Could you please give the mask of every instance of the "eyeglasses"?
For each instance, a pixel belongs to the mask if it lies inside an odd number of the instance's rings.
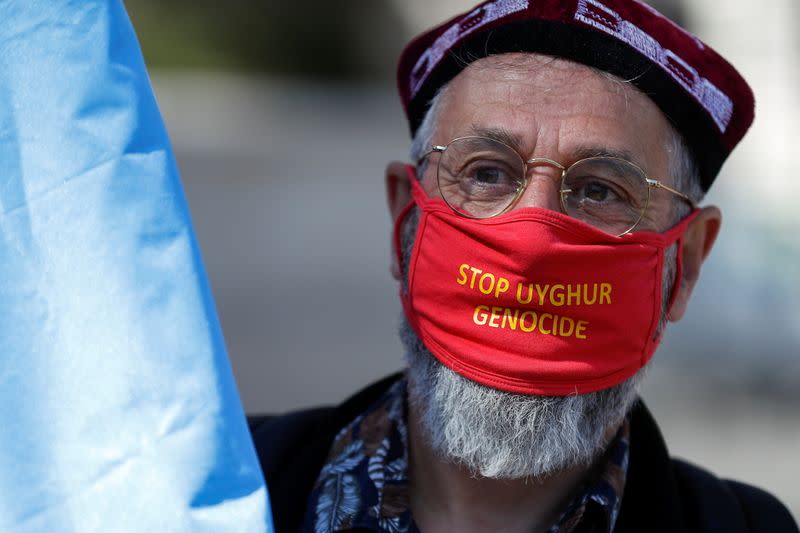
[[[440,153],[437,171],[437,184],[443,200],[458,214],[466,217],[480,219],[493,217],[509,210],[521,196],[528,183],[528,169],[535,166],[551,166],[561,170],[559,195],[562,213],[587,223],[610,234],[620,236],[630,232],[640,223],[650,202],[651,189],[663,189],[681,198],[694,207],[694,203],[688,196],[656,180],[651,179],[635,164],[622,158],[602,156],[584,158],[567,167],[549,158],[534,158],[526,160],[513,148],[498,140],[477,136],[467,136],[454,139],[448,145],[435,145],[419,159],[418,164],[433,153]]]

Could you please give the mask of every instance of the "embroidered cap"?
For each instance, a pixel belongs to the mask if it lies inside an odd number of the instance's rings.
[[[630,81],[652,99],[683,135],[699,166],[703,190],[708,190],[724,161],[746,132],[754,118],[754,100],[752,90],[736,69],[707,45],[650,7],[636,0],[491,0],[482,3],[469,12],[455,17],[419,36],[406,46],[400,57],[397,76],[399,90],[413,136],[421,122],[428,105],[438,89],[452,79],[470,62],[488,55],[511,52],[535,52],[564,58],[595,67]]]

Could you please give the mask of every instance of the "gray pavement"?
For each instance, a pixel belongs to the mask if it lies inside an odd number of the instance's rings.
[[[390,87],[320,86],[213,75],[155,73],[153,82],[179,161],[191,210],[244,405],[251,412],[275,411],[339,400],[364,384],[403,365],[395,331],[400,309],[388,267],[390,226],[383,193],[383,169],[389,159],[405,159],[408,144],[401,109]],[[686,319],[669,331],[645,385],[644,395],[660,422],[673,452],[701,463],[722,475],[754,482],[776,493],[800,516],[800,410],[800,286],[796,276],[800,252],[791,228],[779,228],[738,208],[743,205],[732,186],[737,180],[722,176],[715,196],[730,207],[717,248],[708,263]]]

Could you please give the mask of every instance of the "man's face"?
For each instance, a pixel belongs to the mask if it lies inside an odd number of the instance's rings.
[[[456,137],[471,135],[495,136],[517,149],[523,158],[546,157],[567,166],[590,155],[615,155],[636,163],[652,178],[673,186],[669,171],[672,147],[670,126],[657,107],[635,88],[582,65],[531,54],[509,54],[476,61],[454,78],[440,98],[431,143],[446,144]],[[555,396],[517,395],[483,386],[462,377],[437,361],[403,320],[401,334],[409,364],[409,401],[428,444],[442,456],[464,465],[476,475],[502,478],[543,477],[576,465],[589,465],[616,430],[633,401],[642,372],[611,388],[583,395]],[[683,240],[684,269],[677,301],[684,306],[719,224],[718,210],[705,208]],[[529,168],[528,187],[515,206],[559,209],[559,172],[554,167]],[[672,195],[656,190],[638,230],[664,231],[674,223]],[[387,168],[387,187],[390,209],[396,219],[409,199],[404,163],[394,162]],[[404,222],[402,244],[408,265],[417,217],[411,216]],[[435,158],[422,175],[422,183],[429,196],[438,196]],[[665,268],[666,294],[672,285],[674,270]],[[395,264],[395,275],[399,280],[404,275]]]
[[[444,97],[434,135],[434,144],[446,144],[454,138],[470,135],[502,135],[525,159],[545,156],[567,166],[588,155],[618,155],[640,166],[651,177],[671,186],[672,178],[669,174],[668,123],[654,103],[636,89],[576,63],[529,54],[507,54],[477,60],[452,81]],[[528,170],[529,185],[515,207],[540,207],[559,210],[559,170],[553,167],[539,166]],[[636,230],[664,231],[671,225],[671,194],[654,190],[649,208]],[[428,195],[437,196],[435,164],[431,165],[422,180]]]

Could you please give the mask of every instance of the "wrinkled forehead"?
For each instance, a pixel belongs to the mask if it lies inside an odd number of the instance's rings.
[[[504,120],[516,120],[520,113],[533,116],[537,114],[578,118],[582,115],[605,115],[609,122],[636,121],[639,126],[650,130],[670,128],[668,120],[656,104],[634,85],[604,71],[565,59],[534,53],[507,53],[490,56],[473,61],[445,86],[440,97],[440,111],[451,111],[455,108],[468,112],[470,107],[472,116],[486,116],[496,111],[500,102],[515,110],[512,116],[505,116]],[[464,113],[440,112],[438,119],[450,121]],[[447,129],[445,124],[437,123],[435,130]]]
[[[524,157],[546,157],[567,165],[589,155],[615,155],[631,161],[659,179],[667,179],[669,174],[669,138],[674,130],[660,108],[639,89],[619,78],[591,67],[564,59],[533,53],[510,53],[478,59],[465,68],[446,85],[436,104],[431,133],[436,144],[445,144],[458,137],[474,135],[493,137],[513,147]]]
[[[519,82],[528,85],[533,89],[543,92],[555,90],[564,85],[583,87],[588,92],[606,91],[615,94],[636,94],[646,97],[639,89],[614,75],[590,66],[565,59],[537,53],[518,52],[493,55],[475,60],[468,65],[450,82],[450,86],[463,84],[468,80]]]
[[[494,73],[509,72],[524,72],[534,74],[546,67],[550,70],[557,71],[567,74],[578,72],[589,72],[598,73],[602,71],[586,65],[563,58],[534,52],[516,52],[514,53],[504,53],[491,55],[474,60],[464,68],[464,71],[476,71],[492,69]]]

